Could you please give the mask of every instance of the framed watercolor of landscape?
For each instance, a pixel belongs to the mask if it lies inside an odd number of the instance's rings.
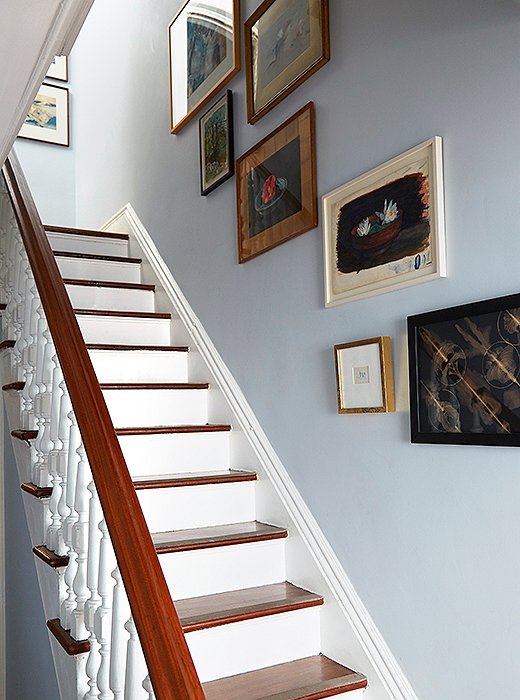
[[[50,66],[46,76],[48,78],[65,82],[68,82],[68,56],[55,56]]]
[[[434,137],[388,162],[353,180],[324,196],[323,200],[324,224],[325,302],[327,307],[424,282],[446,276],[442,142],[441,137]]]
[[[18,134],[20,138],[35,140],[57,145],[69,146],[69,92],[67,88],[54,86],[43,83]]]
[[[234,174],[233,104],[232,90],[228,90],[225,95],[202,116],[199,121],[201,192],[203,196],[207,195]]]
[[[311,102],[237,160],[238,252],[239,262],[243,263],[317,226],[317,216],[314,104]]]
[[[394,385],[392,363],[391,342],[389,336],[382,336],[365,340],[341,344],[334,346],[335,357],[338,410],[338,414],[365,413],[382,413],[395,411]]]
[[[411,442],[469,445],[520,446],[520,293],[408,317],[411,436]]]
[[[240,69],[240,47],[239,0],[187,0],[169,26],[169,33],[171,132],[175,134],[206,104],[214,97],[217,93]]]
[[[328,0],[265,0],[245,23],[245,45],[248,119],[249,123],[255,123],[328,61],[330,57],[329,22]]]

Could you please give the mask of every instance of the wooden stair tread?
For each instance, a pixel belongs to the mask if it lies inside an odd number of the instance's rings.
[[[5,303],[0,303],[0,312],[5,310],[7,306],[7,304]]]
[[[21,489],[25,492],[29,494],[38,499],[48,498],[52,495],[53,487],[42,487],[38,486],[31,482],[21,483]]]
[[[106,383],[100,384],[101,390],[144,390],[148,389],[181,390],[206,390],[210,387],[209,383],[160,383],[156,382],[146,383],[142,382],[140,383]]]
[[[175,606],[185,633],[243,621],[322,605],[324,601],[322,597],[286,582],[274,584],[175,601]]]
[[[13,382],[3,385],[2,388],[3,391],[22,391],[25,386],[25,382],[23,381],[15,381],[17,382]]]
[[[56,618],[51,620],[47,621],[47,627],[59,643],[69,656],[74,656],[83,653],[88,653],[90,649],[90,644],[88,640],[76,640],[70,635],[70,630],[66,630],[62,627],[59,619]]]
[[[118,436],[141,435],[191,433],[222,432],[228,432],[232,430],[231,425],[219,424],[205,424],[203,425],[186,425],[164,426],[142,427],[134,427],[116,428],[116,433]]]
[[[1,350],[9,348],[13,348],[15,344],[15,340],[5,340],[0,343],[0,350]]]
[[[171,320],[171,313],[155,312],[137,312],[123,311],[105,310],[83,309],[74,309],[74,313],[77,315],[120,317],[137,318],[143,318],[164,319]]]
[[[45,225],[44,228],[47,233],[60,233],[95,237],[116,239],[128,241],[129,238],[128,234],[103,231],[97,231],[89,229],[83,229],[79,228]]]
[[[257,477],[257,472],[236,470],[224,470],[220,471],[206,472],[199,473],[195,472],[179,473],[168,475],[149,476],[141,478],[134,479],[134,485],[137,490],[142,490],[179,487],[208,485],[213,484],[220,484],[256,481]]]
[[[121,256],[103,255],[88,253],[81,253],[69,251],[53,251],[55,257],[59,257],[88,260],[126,263],[131,264],[142,264],[142,258],[134,258]]]
[[[189,352],[189,346],[168,346],[146,345],[136,345],[114,344],[88,343],[86,346],[88,350],[126,351],[148,351],[153,352],[157,351],[180,352]]]
[[[233,545],[283,538],[287,537],[287,530],[274,526],[254,521],[249,522],[164,532],[152,533],[152,539],[158,554],[187,551]]]
[[[81,286],[101,288],[120,289],[154,292],[156,288],[154,284],[150,284],[126,282],[120,282],[74,278],[64,278],[63,281],[66,286]]]
[[[38,434],[38,430],[14,430],[10,432],[12,437],[27,442],[36,438]]]
[[[368,683],[365,676],[339,664],[322,655],[318,655],[238,675],[202,684],[207,700],[318,700],[367,687]]]
[[[52,568],[58,568],[63,567],[68,565],[69,559],[68,555],[58,555],[53,551],[49,549],[44,545],[43,545],[33,547],[33,553],[39,558]]]

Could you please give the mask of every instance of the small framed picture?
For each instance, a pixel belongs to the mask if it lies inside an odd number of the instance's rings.
[[[69,92],[67,88],[55,86],[43,83],[32,105],[24,123],[19,133],[19,137],[64,146],[69,146]]]
[[[443,175],[442,160],[442,138],[435,137],[412,149],[329,193],[323,199],[324,225],[325,303],[327,307],[426,282],[446,276]]]
[[[50,66],[46,76],[48,78],[61,81],[68,82],[68,56],[55,56]]]
[[[329,24],[328,0],[264,0],[245,24],[246,73],[247,87],[248,120],[251,124],[256,122],[328,61],[330,57]]]
[[[338,404],[338,413],[342,414],[357,413],[382,413],[395,411],[394,384],[392,362],[391,344],[389,335],[334,346]]]
[[[520,446],[520,294],[506,296],[425,313],[408,318],[411,436],[412,443],[503,446]]]
[[[186,0],[169,27],[170,85],[171,113],[171,133],[177,134],[199,110],[211,100],[240,69],[240,43],[239,0]]]
[[[233,102],[232,91],[228,90],[224,96],[202,116],[199,122],[201,193],[204,197],[234,174]]]
[[[317,226],[318,219],[316,193],[316,177],[314,104],[311,102],[237,160],[237,174],[238,238],[239,262],[243,263]]]

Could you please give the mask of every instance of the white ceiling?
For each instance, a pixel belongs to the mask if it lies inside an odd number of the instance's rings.
[[[0,0],[0,164],[3,163],[10,150],[25,116],[54,56],[61,53],[68,54],[94,0]]]

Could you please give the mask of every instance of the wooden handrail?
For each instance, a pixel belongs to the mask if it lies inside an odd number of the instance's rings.
[[[80,329],[31,193],[16,155],[13,151],[3,167],[3,172],[29,262],[32,270],[81,434],[137,629],[157,700],[206,700],[141,508]],[[139,545],[139,555],[135,555],[135,543]]]

